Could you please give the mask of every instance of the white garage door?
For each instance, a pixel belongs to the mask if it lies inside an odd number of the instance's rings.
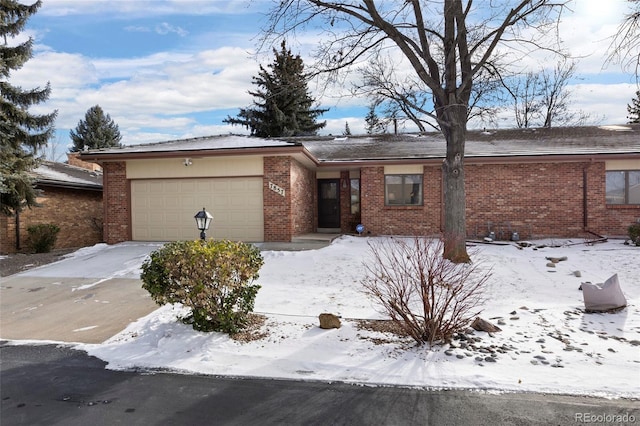
[[[263,182],[261,177],[242,177],[236,178],[153,179],[132,180],[131,185],[132,225],[132,238],[136,241],[162,241],[191,240],[199,238],[199,233],[193,216],[204,207],[213,215],[213,221],[207,233],[207,237],[240,241],[260,242],[264,240],[263,197]]]

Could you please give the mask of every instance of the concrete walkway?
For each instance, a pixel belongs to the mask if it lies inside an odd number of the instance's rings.
[[[39,340],[81,343],[101,343],[123,330],[132,322],[152,312],[158,308],[142,285],[139,276],[139,267],[148,254],[160,247],[162,243],[127,242],[77,252],[71,258],[6,277],[0,277],[0,339],[19,340]],[[298,238],[290,243],[255,243],[260,250],[312,250],[326,247],[338,235],[330,234],[310,234]]]
[[[140,280],[132,279],[108,279],[97,284],[93,279],[45,277],[25,277],[18,274],[3,279],[1,287],[0,310],[0,338],[15,340],[45,340],[67,342],[101,343],[124,329],[130,323],[154,311],[158,307],[151,299],[148,292],[142,289]]]
[[[161,244],[139,243],[126,243],[110,246],[105,246],[93,251],[88,250],[84,255],[82,250],[71,258],[0,279],[0,338],[15,340],[44,340],[66,342],[101,343],[126,328],[128,324],[154,311],[158,307],[152,300],[148,292],[142,289],[139,277],[139,267],[147,254],[158,248]]]

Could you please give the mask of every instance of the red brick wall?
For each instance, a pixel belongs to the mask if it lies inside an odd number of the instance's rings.
[[[32,225],[44,223],[51,223],[60,227],[54,249],[75,248],[90,246],[103,241],[102,230],[102,192],[51,187],[44,187],[42,194],[37,201],[42,206],[20,212],[20,241],[21,251],[28,251],[28,235],[27,228]],[[3,216],[0,220],[0,254],[16,253],[16,222],[14,216],[10,217]]]
[[[508,224],[524,238],[532,238],[538,236],[571,236],[580,235],[584,227],[583,204],[583,164],[575,163],[552,164],[548,163],[525,164],[508,164],[466,165],[467,217],[468,234],[475,236],[476,228],[481,236],[486,236],[489,221],[495,227],[498,234],[504,230],[503,239],[510,238]]]
[[[293,234],[293,230],[291,218],[291,200],[292,196],[291,183],[292,158],[288,157],[275,156],[277,157],[264,157],[263,197],[264,207],[264,237],[265,241],[291,241]],[[285,196],[280,195],[269,188],[270,182],[285,190]]]
[[[131,239],[130,219],[130,190],[129,183],[126,178],[126,162],[108,162],[104,164],[103,174],[104,200],[104,237],[106,243],[111,244],[127,241]]]
[[[98,164],[84,161],[79,159],[79,155],[78,151],[73,153],[67,153],[67,157],[68,159],[67,164],[83,168],[88,170],[95,171],[102,171],[102,167]]]
[[[346,233],[355,233],[355,228],[353,227],[354,215],[351,214],[350,187],[349,171],[342,171],[340,174],[340,182],[339,186],[340,198],[340,216],[341,232]]]
[[[290,183],[291,193],[292,214],[293,236],[314,232],[315,225],[316,185],[315,173],[306,168],[296,160],[291,160],[291,179]]]
[[[384,193],[384,167],[362,167],[361,172],[361,208],[362,222],[365,227],[365,234],[416,235],[435,235],[441,231],[441,214],[442,192],[441,173],[439,167],[425,167],[423,174],[423,196],[424,202],[422,206],[385,206]]]
[[[517,230],[523,238],[542,237],[572,237],[585,236],[585,230],[608,236],[626,236],[626,227],[640,215],[640,206],[607,206],[605,199],[605,162],[585,163],[534,163],[499,165],[467,165],[467,224],[468,234],[475,234],[476,227],[486,233],[487,221],[504,223],[509,222],[513,230]]]
[[[506,239],[510,238],[512,231],[517,231],[522,238],[563,237],[586,236],[585,231],[590,231],[601,235],[616,236],[626,235],[626,228],[640,217],[640,206],[606,206],[605,201],[605,163],[570,163],[470,164],[465,165],[466,187],[467,234],[471,237],[487,235],[489,221],[493,230]],[[362,167],[361,172],[362,198],[362,221],[368,231],[375,234],[412,235],[434,235],[442,230],[442,179],[440,166],[425,166],[424,171],[424,206],[388,207],[384,205],[384,167]],[[585,181],[587,186],[585,203]]]
[[[520,233],[521,238],[574,237],[585,235],[584,184],[586,180],[586,230],[609,236],[625,236],[627,226],[640,218],[640,206],[606,206],[605,201],[605,166],[603,162],[561,163],[540,163],[511,164],[467,164],[465,169],[467,198],[467,236],[485,236],[489,221],[504,239],[510,237],[509,229]],[[290,241],[293,236],[314,231],[316,221],[316,175],[291,157],[265,157],[263,185],[264,203],[264,241]],[[424,206],[388,207],[384,205],[384,166],[361,167],[361,214],[366,234],[435,235],[442,231],[442,178],[440,165],[426,165],[424,169]],[[104,233],[106,242],[112,244],[130,239],[129,185],[126,179],[125,162],[105,163],[104,184]],[[342,228],[347,233],[349,217],[348,189],[341,190]],[[7,219],[2,217],[2,241],[10,241],[11,233],[7,231]],[[269,189],[269,181],[285,190],[285,197]],[[349,176],[345,171],[341,178]]]

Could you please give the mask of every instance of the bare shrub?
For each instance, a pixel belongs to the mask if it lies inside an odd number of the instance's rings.
[[[470,321],[480,313],[479,307],[484,301],[482,294],[490,273],[471,263],[453,263],[443,257],[444,244],[441,240],[417,237],[412,239],[390,238],[373,240],[368,243],[373,258],[364,263],[366,275],[362,282],[365,294],[374,300],[381,308],[382,313],[389,316],[404,332],[420,344],[427,343],[431,345],[450,340],[455,333],[467,327]]]

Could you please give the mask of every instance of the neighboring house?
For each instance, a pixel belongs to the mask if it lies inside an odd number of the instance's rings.
[[[37,187],[42,193],[37,199],[39,206],[26,210],[15,216],[0,215],[0,253],[5,254],[27,249],[28,227],[39,223],[51,223],[60,227],[55,246],[56,249],[67,248],[77,248],[92,245],[103,241],[102,228],[103,205],[102,200],[102,173],[98,170],[93,170],[68,164],[46,161],[33,171]],[[70,156],[69,161],[82,164],[79,160]]]
[[[104,171],[104,236],[107,244],[130,240],[161,241],[198,238],[193,216],[204,207],[215,216],[208,237],[248,241],[289,241],[302,234],[318,232],[354,233],[356,223],[363,223],[366,235],[437,235],[442,232],[444,216],[442,166],[446,145],[442,135],[434,133],[422,135],[264,139],[242,136],[214,136],[80,153],[82,160],[100,163]],[[562,237],[625,236],[628,225],[640,220],[640,199],[636,188],[640,180],[640,125],[598,127],[468,131],[465,160],[467,212],[467,233],[470,238],[482,237],[492,231],[506,240],[516,231],[521,238]]]

